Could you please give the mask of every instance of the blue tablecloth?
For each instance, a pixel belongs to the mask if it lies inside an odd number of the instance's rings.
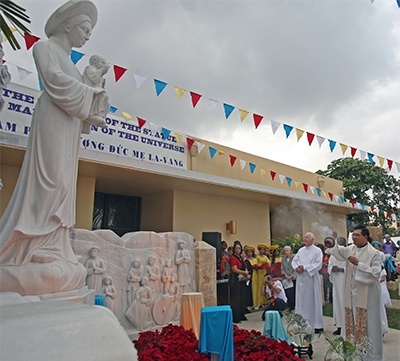
[[[201,313],[199,347],[200,352],[205,353],[219,354],[219,361],[234,361],[233,338],[233,324],[232,311],[230,306],[212,306],[202,308]]]
[[[285,341],[289,344],[292,344],[283,326],[282,320],[280,315],[278,311],[270,310],[271,311],[266,311],[265,316],[263,335],[265,335],[272,339],[280,341]]]

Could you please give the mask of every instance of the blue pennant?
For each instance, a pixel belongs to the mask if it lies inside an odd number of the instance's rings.
[[[335,141],[328,139],[329,142],[329,146],[332,153],[336,145],[336,141]]]
[[[286,134],[286,138],[288,138],[290,134],[293,129],[293,126],[292,126],[285,124],[283,126]]]
[[[211,159],[214,157],[217,151],[217,149],[210,147],[209,146],[209,151]]]
[[[164,90],[167,85],[167,83],[161,81],[156,79],[154,79],[155,87],[157,96],[159,96],[163,90]]]
[[[231,114],[235,108],[234,106],[224,103],[223,103],[225,114],[226,119],[228,119]]]
[[[253,174],[256,168],[256,165],[252,163],[249,163],[249,166],[251,174]]]
[[[78,60],[82,60],[81,59],[85,54],[79,52],[74,50],[71,50],[70,56],[72,61],[73,61],[74,64],[78,64],[76,63],[80,61]]]
[[[169,136],[171,132],[172,131],[165,128],[162,128],[162,131],[161,132],[164,140],[168,139]]]

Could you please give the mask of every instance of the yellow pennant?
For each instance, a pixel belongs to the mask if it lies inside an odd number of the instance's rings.
[[[303,130],[296,128],[297,141],[299,141],[303,135],[304,134],[304,130]]]
[[[244,119],[248,116],[249,112],[245,110],[241,109],[239,109],[240,116],[240,120],[243,122]]]
[[[298,188],[300,184],[300,182],[295,180],[294,182],[295,186],[295,188]]]
[[[223,151],[219,150],[218,151],[218,155],[224,155],[225,153]]]
[[[384,158],[380,156],[377,156],[379,161],[380,166],[383,167],[384,163]]]
[[[264,168],[260,168],[260,172],[262,177],[264,176],[266,172]]]
[[[183,138],[184,137],[180,134],[175,132],[174,134],[177,140],[177,143],[180,143]]]
[[[345,154],[348,148],[348,146],[342,143],[339,143],[342,151],[343,156]]]
[[[185,94],[186,90],[182,88],[174,86],[176,87],[174,87],[176,95],[178,100],[180,100],[183,95]]]
[[[132,115],[124,111],[121,111],[121,112],[123,115],[126,121],[129,121],[132,117]]]

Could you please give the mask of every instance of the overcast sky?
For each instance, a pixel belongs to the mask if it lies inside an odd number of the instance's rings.
[[[331,161],[342,156],[339,144],[331,155],[327,139],[320,149],[316,139],[310,147],[305,136],[298,141],[294,130],[287,140],[282,124],[274,136],[271,129],[271,119],[395,161],[400,163],[400,11],[395,0],[347,0],[179,1],[94,0],[99,12],[99,18],[91,39],[83,48],[77,50],[87,55],[98,54],[104,56],[110,63],[129,69],[117,84],[112,69],[107,76],[106,87],[113,105],[122,110],[179,133],[201,138],[313,172],[326,168]],[[26,8],[32,22],[29,27],[34,35],[44,39],[44,25],[50,14],[65,1],[18,0],[17,3]],[[5,44],[6,60],[36,73],[30,51],[14,52]],[[178,101],[175,94],[174,85],[203,96],[194,110],[188,92]],[[150,77],[138,91],[135,86],[134,71]],[[153,79],[161,80],[169,84],[158,98],[155,93]],[[232,104],[235,108],[229,119],[225,119],[222,103]],[[253,125],[252,113],[261,114],[264,118],[257,131]],[[37,83],[32,74],[23,83],[14,75],[12,80],[24,85]],[[250,111],[248,117],[241,123],[238,108]],[[215,109],[210,109],[208,98],[220,102]],[[84,57],[78,65],[87,65],[88,57]],[[395,170],[390,173],[397,177],[399,173]]]

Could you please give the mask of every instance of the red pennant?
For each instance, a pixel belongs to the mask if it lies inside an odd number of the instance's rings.
[[[147,121],[141,118],[137,117],[139,128],[142,128],[145,124],[146,122]]]
[[[328,191],[328,195],[331,201],[333,200],[333,193],[329,192]]]
[[[6,60],[2,59],[2,64],[6,63]]]
[[[263,116],[257,114],[253,114],[253,118],[255,127],[257,129],[261,122],[262,122],[263,118]]]
[[[26,46],[27,50],[29,50],[36,42],[40,40],[40,38],[33,35],[29,34],[25,32],[24,35]]]
[[[270,174],[273,181],[274,181],[275,177],[277,173],[273,171],[270,171]]]
[[[393,161],[393,160],[387,159],[387,163],[390,171],[391,169],[392,171]]]
[[[236,161],[237,157],[232,155],[229,155],[230,159],[231,168],[232,167],[233,167]]]
[[[191,97],[192,101],[193,108],[195,108],[197,104],[202,96],[202,95],[192,92],[190,92]]]
[[[371,206],[371,212],[374,212],[375,210],[373,206]]]
[[[186,139],[188,147],[189,151],[193,145],[195,141],[192,139],[187,137]]]
[[[351,202],[353,209],[354,207],[356,202],[354,200],[350,200],[350,204]]]
[[[351,147],[350,146],[351,151],[351,155],[354,159],[355,153],[356,155],[357,148]]]
[[[303,184],[303,188],[306,194],[308,191],[308,186],[309,188],[308,184],[304,183]]]
[[[311,146],[312,143],[314,139],[315,135],[315,134],[308,132],[306,132],[309,145]]]
[[[115,82],[119,82],[118,81],[124,74],[127,70],[126,68],[121,67],[117,65],[113,65],[115,77]]]

